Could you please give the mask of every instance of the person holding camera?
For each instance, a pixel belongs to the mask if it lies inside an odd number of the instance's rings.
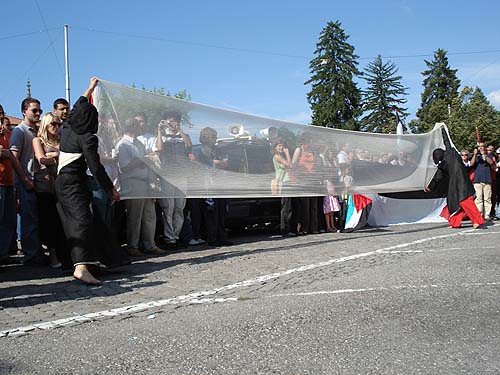
[[[182,170],[186,165],[186,161],[195,160],[192,151],[192,142],[190,137],[181,128],[181,113],[173,111],[166,111],[158,125],[156,147],[156,151],[159,153],[161,162],[167,172],[175,175],[176,170]],[[164,229],[163,231],[165,242],[167,246],[175,246],[179,240],[179,236],[184,222],[184,216],[183,212],[186,202],[186,198],[178,195],[183,194],[165,180],[162,180],[162,189],[168,197],[160,199],[160,203],[163,213],[162,220]]]
[[[492,205],[491,196],[492,198],[492,180],[491,167],[495,164],[494,159],[491,155],[487,153],[487,149],[484,143],[479,143],[478,149],[475,149],[473,156],[470,162],[470,166],[474,171],[474,187],[476,195],[475,203],[477,208],[485,220],[489,222]]]

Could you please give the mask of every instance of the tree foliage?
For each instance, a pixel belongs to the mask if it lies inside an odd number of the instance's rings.
[[[439,49],[434,52],[434,59],[431,61],[424,60],[428,69],[421,73],[424,77],[423,83],[424,89],[421,95],[421,106],[416,113],[418,120],[411,123],[415,132],[426,132],[432,130],[436,122],[447,122],[449,114],[449,109],[453,103],[453,101],[458,95],[458,90],[460,85],[460,81],[457,77],[457,69],[450,69],[448,59],[446,55],[447,51]]]
[[[500,115],[490,103],[480,88],[476,87],[475,89],[465,86],[452,104],[448,124],[453,141],[458,149],[467,149],[470,151],[477,146],[476,128],[481,141],[498,146],[500,141],[500,130],[498,126]]]
[[[404,98],[407,94],[406,89],[401,83],[402,76],[397,75],[398,69],[395,64],[389,61],[384,63],[380,55],[376,59],[368,64],[364,72],[363,78],[367,83],[367,87],[363,92],[363,111],[368,113],[361,119],[361,130],[365,131],[381,133],[395,133],[396,129],[397,123],[394,111],[398,112],[402,120],[408,115],[406,107],[401,107],[408,101]]]
[[[353,80],[362,74],[357,67],[357,56],[354,52],[354,47],[348,43],[348,37],[343,30],[339,21],[333,22],[329,21],[322,31],[314,53],[315,57],[309,63],[311,78],[304,83],[312,85],[311,91],[306,95],[312,111],[312,125],[352,130],[359,130],[357,119],[361,113],[361,91]]]

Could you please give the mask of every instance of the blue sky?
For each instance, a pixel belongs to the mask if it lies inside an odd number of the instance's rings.
[[[279,119],[309,123],[310,111],[306,98],[309,87],[303,84],[309,77],[309,64],[321,31],[328,21],[340,21],[358,55],[361,70],[380,53],[384,61],[391,60],[398,66],[403,84],[409,88],[408,105],[412,120],[420,103],[424,59],[432,60],[432,52],[439,48],[447,49],[451,67],[457,70],[463,85],[481,88],[493,104],[500,108],[500,30],[498,26],[499,2],[481,0],[471,1],[398,1],[321,1],[315,0],[261,1],[168,1],[88,0],[84,2],[41,0],[3,2],[0,41],[2,50],[0,102],[9,115],[20,116],[20,103],[25,95],[27,78],[31,81],[33,96],[41,100],[43,109],[50,111],[54,98],[65,97],[63,25],[69,24],[71,92],[73,102],[85,89],[92,74],[117,83],[155,88],[163,87],[173,92],[186,89],[196,102]]]

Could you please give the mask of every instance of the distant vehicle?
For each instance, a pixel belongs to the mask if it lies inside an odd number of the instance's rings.
[[[267,174],[275,172],[272,160],[273,156],[268,139],[256,138],[245,135],[241,137],[227,138],[219,139],[216,147],[219,153],[229,160],[227,170],[240,173],[249,174]],[[281,198],[253,198],[234,198],[228,199],[228,212],[226,220],[226,227],[233,230],[242,229],[250,227],[266,227],[277,226],[280,221]],[[230,134],[234,134],[239,130],[241,134],[243,130],[239,129],[235,131],[228,129]],[[192,148],[200,147],[197,145]]]

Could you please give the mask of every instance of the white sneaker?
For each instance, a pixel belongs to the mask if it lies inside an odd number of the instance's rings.
[[[191,239],[188,243],[189,246],[193,246],[198,245],[198,241],[193,238],[194,239]]]
[[[205,244],[206,242],[206,241],[200,238],[201,239],[195,240],[197,241],[197,245]]]

